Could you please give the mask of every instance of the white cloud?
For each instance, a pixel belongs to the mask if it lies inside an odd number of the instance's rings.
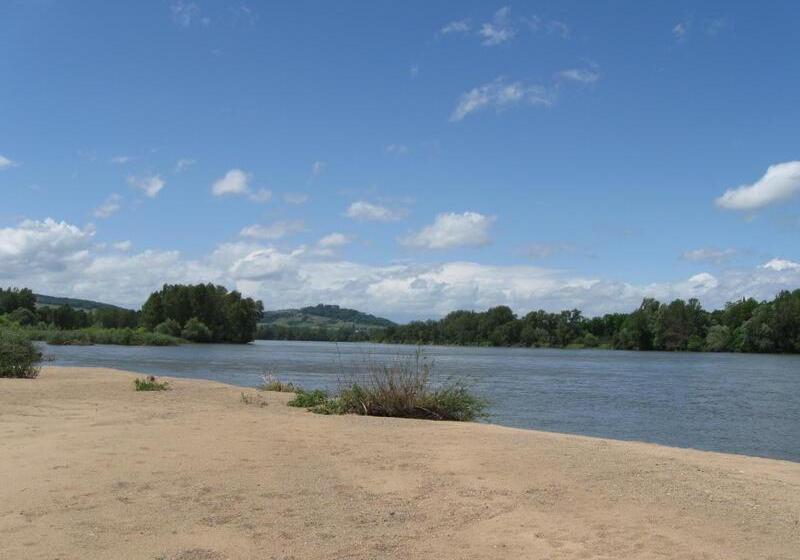
[[[120,155],[111,158],[111,163],[122,165],[128,163],[134,159],[135,159],[134,156]]]
[[[461,33],[468,33],[471,28],[470,21],[467,19],[463,19],[461,20],[451,21],[445,25],[440,29],[439,33],[443,35]]]
[[[272,197],[272,192],[269,190],[261,188],[256,191],[251,193],[248,195],[249,199],[255,202],[260,203],[265,203],[270,201]]]
[[[121,209],[121,197],[117,194],[112,194],[98,207],[93,211],[93,215],[98,218],[107,218]]]
[[[672,29],[673,36],[678,42],[685,40],[688,34],[689,30],[691,26],[691,20],[686,20],[676,24]]]
[[[338,248],[349,244],[351,240],[350,236],[340,233],[334,232],[323,237],[317,242],[317,246],[324,249]]]
[[[400,220],[403,217],[401,212],[387,207],[367,202],[362,200],[354,202],[349,206],[345,214],[348,218],[364,221],[378,221],[387,222]]]
[[[493,81],[473,89],[463,94],[459,100],[450,118],[451,122],[456,122],[475,112],[492,107],[499,111],[506,108],[522,104],[545,106],[551,106],[554,101],[554,95],[541,85],[526,85],[519,81],[510,83],[501,77]]]
[[[732,249],[720,249],[712,247],[704,247],[684,252],[681,256],[682,259],[693,262],[706,262],[714,264],[720,264],[728,260],[736,254],[736,250]]]
[[[240,236],[255,239],[277,240],[291,234],[304,231],[305,227],[303,221],[298,220],[292,221],[279,221],[269,225],[263,225],[257,224],[245,227],[240,231]]]
[[[264,189],[260,189],[253,191],[249,183],[253,175],[240,169],[235,168],[228,171],[224,176],[213,183],[211,189],[214,196],[245,195],[252,201],[262,203],[268,202],[272,196],[271,191]]]
[[[196,160],[187,158],[181,158],[176,162],[175,169],[175,173],[181,173],[183,172],[196,163]]]
[[[432,249],[443,249],[459,247],[477,247],[484,246],[490,243],[489,229],[494,221],[494,217],[490,217],[474,212],[465,212],[461,214],[455,213],[443,213],[436,216],[434,223],[424,228],[420,231],[402,240],[403,245]]]
[[[154,199],[165,186],[166,182],[162,179],[160,175],[153,175],[139,178],[130,175],[127,180],[129,184],[143,191],[146,196]]]
[[[306,203],[310,198],[307,193],[285,193],[283,196],[283,201],[289,204],[300,205]]]
[[[0,154],[0,170],[9,168],[18,165],[17,163],[10,159]]]
[[[564,39],[568,39],[570,36],[570,27],[566,23],[556,20],[549,20],[546,26],[548,34],[557,35]]]
[[[410,78],[415,79],[419,74],[419,70],[420,70],[418,65],[412,65],[409,70]]]
[[[745,185],[729,189],[720,197],[716,199],[716,204],[721,208],[733,210],[754,210],[789,198],[800,193],[800,161],[791,161],[770,166],[762,177],[756,182],[750,185]]]
[[[577,307],[589,315],[635,309],[646,295],[666,302],[676,298],[698,297],[707,309],[744,297],[767,299],[784,289],[795,289],[800,283],[800,263],[779,258],[749,270],[726,270],[715,276],[705,272],[681,281],[640,285],[533,266],[496,266],[470,262],[447,262],[430,264],[370,265],[332,258],[301,247],[286,251],[248,241],[220,244],[209,254],[196,259],[186,259],[177,251],[166,250],[126,253],[121,247],[111,253],[94,243],[95,230],[49,219],[22,222],[14,227],[0,228],[0,285],[27,286],[40,293],[97,299],[138,308],[150,293],[164,283],[215,282],[264,300],[268,308],[296,307],[321,302],[337,304],[399,319],[437,317],[455,309],[484,309],[497,305],[508,305],[519,314],[541,308],[551,311]]]
[[[311,174],[314,178],[318,177],[323,173],[327,166],[326,162],[318,160],[312,163],[311,169]]]
[[[510,16],[510,7],[506,6],[498,10],[494,15],[491,22],[483,23],[478,33],[483,39],[483,45],[488,46],[498,45],[511,40],[516,34],[516,30],[512,24]]]
[[[228,171],[224,176],[212,184],[212,193],[216,196],[232,195],[241,194],[245,194],[249,192],[249,182],[251,178],[251,174],[235,168]]]
[[[600,74],[595,69],[568,69],[562,71],[558,74],[560,78],[581,83],[587,84],[596,82],[600,78]]]
[[[120,251],[127,252],[128,250],[129,252],[132,247],[132,242],[129,240],[125,240],[127,241],[123,241],[112,244],[114,248]]]
[[[789,271],[800,271],[800,263],[784,259],[775,258],[764,264],[760,266],[761,268],[773,270],[778,272]]]
[[[388,154],[400,156],[401,155],[405,155],[409,153],[409,147],[403,144],[390,144],[384,147],[384,151]]]
[[[527,246],[524,251],[525,255],[533,259],[542,259],[550,257],[560,253],[569,252],[573,251],[574,247],[566,243],[535,243]]]
[[[210,23],[210,18],[203,15],[199,6],[194,2],[182,0],[178,0],[170,5],[170,10],[172,14],[173,21],[182,27],[188,28],[194,24],[199,23],[205,26]]]

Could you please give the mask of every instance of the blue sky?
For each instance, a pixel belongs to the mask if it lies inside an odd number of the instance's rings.
[[[135,307],[162,282],[215,281],[263,299],[267,308],[334,302],[401,319],[438,316],[452,309],[508,304],[518,312],[578,306],[590,314],[633,308],[642,297],[698,297],[709,307],[745,295],[763,298],[800,286],[800,167],[797,140],[800,36],[795,32],[800,6],[786,1],[763,6],[741,2],[558,2],[252,3],[167,0],[137,3],[12,1],[0,5],[0,192],[0,285],[27,285],[47,293],[98,299]]]

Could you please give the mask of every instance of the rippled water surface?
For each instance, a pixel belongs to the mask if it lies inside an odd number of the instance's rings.
[[[800,461],[800,356],[623,352],[619,351],[426,347],[425,354],[434,361],[437,378],[461,378],[492,402],[490,421],[502,425],[655,443]],[[249,345],[186,345],[177,347],[69,346],[44,348],[57,365],[112,367],[158,375],[210,379],[243,386],[256,386],[265,367],[273,368],[281,379],[298,383],[307,388],[335,388],[340,379],[366,361],[388,360],[416,350],[412,347],[367,344],[259,341]]]

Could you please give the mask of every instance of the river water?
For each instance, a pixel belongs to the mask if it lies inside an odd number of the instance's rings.
[[[800,356],[737,354],[641,352],[503,348],[424,347],[425,356],[433,361],[436,380],[461,379],[491,402],[489,422],[508,426],[578,434],[800,461]],[[415,352],[411,346],[340,343],[259,341],[248,345],[186,345],[174,347],[79,346],[46,346],[43,351],[52,357],[55,365],[111,367],[156,375],[208,379],[249,387],[259,385],[263,371],[273,369],[281,380],[295,382],[304,387],[333,389],[367,362],[382,362]]]

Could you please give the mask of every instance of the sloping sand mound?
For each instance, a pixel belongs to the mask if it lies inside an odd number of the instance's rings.
[[[0,559],[338,559],[605,558],[800,559],[800,465],[795,463],[479,425],[357,417],[325,417],[284,406],[288,394],[264,393],[268,407],[242,403],[239,388],[201,381],[173,380],[168,392],[134,393],[130,373],[100,369],[46,368],[38,380],[0,380]]]

